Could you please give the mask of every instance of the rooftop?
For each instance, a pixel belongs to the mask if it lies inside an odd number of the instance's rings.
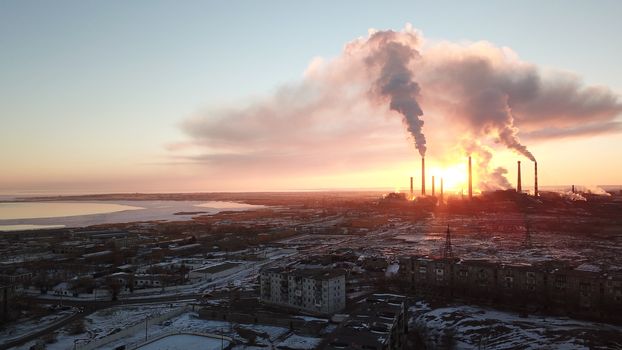
[[[356,312],[356,313],[343,322],[333,335],[326,348],[329,349],[345,349],[358,348],[363,349],[367,348],[374,349],[379,349],[384,347],[390,339],[390,332],[397,322],[399,317],[405,311],[405,297],[400,295],[390,294],[372,294],[366,301]]]
[[[208,266],[193,270],[193,272],[212,273],[216,273],[235,268],[243,264],[239,263],[229,262],[225,262],[220,264]]]
[[[310,268],[306,269],[302,268],[294,269],[296,268],[287,268],[277,267],[264,270],[267,272],[283,274],[286,274],[291,276],[302,277],[325,280],[334,278],[346,275],[345,271],[341,269],[336,269]]]

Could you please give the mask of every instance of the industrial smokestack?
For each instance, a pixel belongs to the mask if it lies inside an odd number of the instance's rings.
[[[536,196],[536,198],[539,194],[538,189],[538,172],[537,161],[535,161],[534,164],[534,170],[535,174],[534,181],[534,196]]]
[[[432,176],[432,196],[435,196],[435,176]]]
[[[575,190],[575,185],[572,185],[572,193],[576,193]]]
[[[421,194],[424,195],[426,194],[425,189],[425,159],[426,158],[422,157],[422,181],[421,190]]]
[[[470,155],[468,158],[468,193],[469,199],[472,199],[472,160]]]
[[[411,175],[410,180],[410,196],[412,199],[413,195],[413,178]]]
[[[518,161],[517,164],[518,164],[517,187],[517,192],[520,193],[522,192],[521,173],[521,161]]]
[[[440,181],[440,201],[442,204],[443,200],[443,179],[441,176]]]

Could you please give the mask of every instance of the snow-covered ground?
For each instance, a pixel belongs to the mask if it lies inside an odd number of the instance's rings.
[[[253,349],[247,345],[266,348],[272,345],[277,346],[284,344],[297,349],[312,349],[318,344],[321,339],[317,338],[300,336],[290,333],[289,329],[280,327],[262,325],[244,324],[235,324],[227,322],[199,319],[196,313],[187,313],[158,325],[149,326],[149,336],[156,336],[164,333],[177,331],[203,333],[222,335],[231,337],[240,344],[247,343],[247,340],[240,335],[240,329],[251,331],[256,335],[255,344],[239,345],[233,348],[237,350],[246,349]],[[134,345],[144,341],[144,333],[142,333],[106,345],[105,349],[113,349],[117,346],[127,344]]]
[[[139,347],[138,350],[176,350],[199,349],[218,349],[227,347],[230,343],[227,341],[198,335],[188,334],[179,334],[175,335],[169,335]]]
[[[168,312],[179,307],[181,304],[172,304],[136,305],[120,306],[102,310],[90,315],[85,318],[86,327],[89,334],[94,336],[94,338],[100,338],[117,330],[125,328],[144,321],[145,319]]]
[[[257,275],[261,269],[271,264],[279,262],[283,259],[297,255],[297,251],[288,251],[282,254],[274,254],[269,258],[262,261],[250,263],[246,263],[244,269],[213,281],[199,281],[196,283],[163,288],[152,288],[148,290],[136,290],[132,293],[121,294],[118,298],[126,300],[170,297],[179,296],[181,299],[185,295],[200,293],[226,288],[229,284],[235,287],[242,287],[242,290],[252,290],[257,283]],[[94,300],[91,296],[84,297],[60,296],[52,294],[41,295],[34,292],[28,293],[41,299],[58,300],[83,300],[87,299]],[[110,300],[110,296],[102,294],[97,294],[97,300]]]
[[[286,328],[265,325],[237,324],[226,322],[199,319],[197,313],[189,312],[158,324],[149,324],[147,331],[149,339],[173,332],[186,332],[204,334],[224,335],[233,338],[238,345],[233,348],[239,350],[264,349],[273,346],[277,347],[281,345],[296,349],[314,349],[322,339],[318,338],[296,335]],[[145,317],[157,315],[169,311],[177,306],[173,304],[172,307],[151,305],[119,307],[103,310],[87,317],[85,322],[86,333],[71,336],[66,329],[61,330],[57,336],[56,342],[46,345],[48,350],[72,349],[75,340],[79,344],[84,343],[86,339],[96,339],[144,321]],[[109,343],[99,349],[113,349],[124,344],[128,349],[137,346],[145,341],[145,333],[142,327],[139,332]],[[240,334],[249,332],[256,335],[254,342],[250,342]],[[29,349],[36,342],[31,342],[17,348],[21,350]],[[220,340],[217,348],[220,348]]]
[[[158,297],[182,295],[192,293],[199,293],[222,288],[230,284],[238,287],[242,286],[244,290],[250,290],[257,281],[257,276],[260,270],[265,267],[288,257],[298,254],[297,252],[288,252],[285,254],[278,254],[259,262],[255,262],[251,264],[247,264],[244,269],[227,276],[218,279],[214,281],[201,281],[197,283],[179,286],[175,290],[163,291],[160,289],[154,290],[148,293],[142,293],[138,291],[130,295],[121,295],[121,299],[142,299],[150,297],[148,296]]]
[[[71,326],[65,327],[57,333],[56,342],[47,345],[46,349],[55,350],[67,349],[72,348],[75,340],[99,339],[129,326],[142,322],[145,318],[155,316],[172,310],[180,305],[178,304],[168,304],[164,305],[134,305],[122,306],[101,310],[85,317],[84,322],[85,333],[74,335],[69,334],[69,329]],[[17,349],[27,349],[36,342],[30,342]],[[35,324],[33,331],[42,328],[42,324]]]
[[[592,322],[572,320],[567,318],[534,316],[522,317],[512,313],[472,306],[460,305],[431,309],[425,302],[419,302],[410,308],[411,318],[408,326],[417,330],[426,343],[434,347],[452,344],[455,349],[493,349],[497,350],[508,349],[622,349],[622,327]]]
[[[20,320],[20,322],[15,324],[11,324],[5,327],[0,328],[0,337],[1,343],[7,342],[11,340],[17,339],[41,329],[72,315],[78,311],[74,308],[66,308],[68,309],[58,311],[46,316],[38,318],[32,318],[24,320]]]
[[[278,346],[285,346],[292,349],[313,349],[319,345],[321,339],[317,338],[307,337],[296,335],[294,334],[285,339],[284,341],[278,344]]]

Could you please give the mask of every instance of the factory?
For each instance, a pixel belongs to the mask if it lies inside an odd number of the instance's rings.
[[[436,175],[431,175],[431,192],[430,196],[438,198],[440,203],[442,204],[444,200],[444,181],[443,177],[440,177],[440,191],[437,197],[436,188]],[[473,199],[473,176],[472,157],[468,155],[467,192],[468,199]],[[421,157],[421,196],[427,196],[426,187],[425,157]],[[517,161],[517,182],[516,193],[524,193],[522,187],[521,161]],[[533,197],[539,197],[538,178],[538,163],[534,160],[534,186]],[[415,199],[414,184],[414,177],[410,176],[410,200]],[[574,184],[573,186],[573,194],[574,192]]]

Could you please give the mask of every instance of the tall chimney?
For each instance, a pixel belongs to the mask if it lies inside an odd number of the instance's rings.
[[[521,175],[521,161],[519,161],[517,162],[518,166],[518,170],[517,187],[517,192],[520,193],[522,192]]]
[[[535,174],[534,181],[535,179],[534,190],[534,196],[536,196],[536,198],[539,194],[538,189],[538,171],[537,162],[538,161],[534,162],[534,168]]]
[[[421,194],[424,195],[426,194],[425,189],[425,159],[426,158],[422,157],[422,181],[421,190]]]
[[[410,196],[412,199],[413,195],[413,178],[411,175],[410,180]]]
[[[572,185],[572,193],[575,193],[575,185]]]
[[[440,180],[440,201],[442,204],[443,200],[443,177],[441,177]]]
[[[472,160],[470,155],[468,158],[468,193],[469,199],[472,199]]]
[[[435,196],[435,176],[432,176],[432,196]]]

